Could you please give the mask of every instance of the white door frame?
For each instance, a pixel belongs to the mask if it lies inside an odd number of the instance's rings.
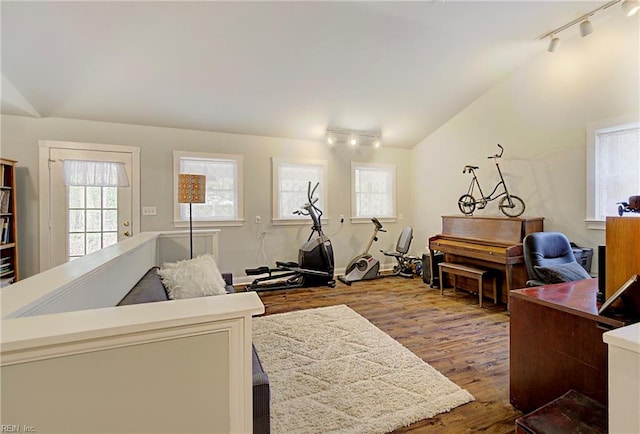
[[[132,161],[131,174],[131,184],[132,188],[131,195],[132,203],[131,218],[132,230],[136,233],[141,232],[140,224],[141,220],[140,215],[140,148],[135,146],[86,143],[59,141],[41,140],[38,142],[39,148],[39,238],[40,243],[39,256],[39,268],[40,272],[51,268],[51,222],[50,203],[51,189],[49,171],[49,155],[52,148],[76,150],[130,153]]]

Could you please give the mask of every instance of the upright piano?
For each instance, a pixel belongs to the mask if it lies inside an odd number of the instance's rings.
[[[496,270],[501,302],[508,303],[509,290],[525,287],[528,277],[523,257],[522,240],[529,233],[543,231],[543,217],[527,218],[442,216],[442,233],[429,238],[428,245],[431,263],[434,264],[434,253],[443,252],[445,262],[460,263],[478,267]],[[466,283],[462,279],[459,286],[465,289]],[[468,288],[473,288],[471,281]]]

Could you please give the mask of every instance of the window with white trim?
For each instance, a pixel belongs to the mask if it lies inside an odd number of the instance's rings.
[[[628,124],[590,129],[588,135],[588,177],[587,220],[591,223],[605,222],[607,216],[618,215],[618,202],[627,202],[630,196],[640,193],[640,123]],[[595,225],[590,227],[605,227]]]
[[[369,218],[373,217],[384,218],[396,218],[396,165],[364,163],[352,163],[352,218]]]
[[[327,189],[326,184],[328,180],[327,169],[327,162],[322,160],[296,159],[272,158],[273,178],[273,222],[295,222],[299,220],[307,221],[309,216],[294,214],[294,211],[300,210],[308,200],[308,187],[310,182],[313,189],[318,182],[320,184],[314,196],[319,199],[315,205],[327,215]]]
[[[194,225],[206,226],[208,222],[214,224],[241,224],[244,218],[243,213],[243,155],[174,151],[174,219],[177,225],[189,221],[189,213],[190,205],[186,203],[178,203],[178,182],[179,174],[189,174],[204,175],[206,179],[206,203],[195,203],[191,204]]]

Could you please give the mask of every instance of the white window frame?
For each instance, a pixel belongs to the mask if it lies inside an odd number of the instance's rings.
[[[367,163],[351,162],[351,221],[354,223],[369,223],[371,218],[372,217],[377,217],[380,221],[387,222],[395,222],[397,219],[397,193],[396,189],[397,183],[396,164]],[[391,194],[393,195],[392,200],[392,206],[393,208],[391,216],[359,216],[356,213],[356,169],[378,169],[391,172],[392,176],[392,181]]]
[[[601,230],[606,230],[606,221],[596,217],[598,204],[596,199],[597,183],[597,175],[596,154],[597,136],[599,133],[640,127],[640,121],[637,115],[628,115],[622,117],[604,120],[587,125],[587,163],[586,172],[587,182],[586,213],[585,223],[588,229]],[[621,202],[629,198],[620,198]]]
[[[272,157],[272,221],[274,225],[307,225],[309,222],[309,217],[305,215],[297,217],[283,217],[279,215],[280,203],[280,194],[279,187],[280,183],[279,170],[280,166],[287,165],[307,166],[319,169],[320,173],[320,185],[319,189],[322,196],[318,205],[323,212],[324,217],[329,215],[328,210],[328,164],[326,160],[319,160],[295,158],[286,158]],[[321,221],[325,223],[329,220],[323,217]],[[305,204],[301,203],[300,208]]]
[[[189,220],[182,220],[180,214],[180,205],[178,202],[178,180],[180,172],[180,161],[184,158],[189,158],[234,161],[237,166],[237,177],[236,182],[237,198],[237,214],[236,218],[228,218],[209,220],[193,220],[193,227],[241,226],[244,224],[244,215],[243,172],[243,156],[238,154],[226,154],[195,152],[180,151],[173,151],[173,189],[174,217],[173,222],[175,227],[189,227]]]

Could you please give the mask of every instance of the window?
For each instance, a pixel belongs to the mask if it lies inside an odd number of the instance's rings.
[[[199,153],[174,151],[174,218],[176,225],[180,226],[185,222],[189,222],[189,211],[190,205],[178,203],[178,178],[180,173],[206,175],[206,203],[191,204],[194,226],[204,226],[208,223],[231,225],[238,225],[242,223],[243,213],[242,164],[243,160],[241,155]]]
[[[368,219],[372,217],[396,219],[396,196],[395,192],[396,174],[396,169],[395,165],[352,163],[352,218],[364,218]]]
[[[636,195],[640,190],[640,123],[629,123],[597,128],[590,128],[588,134],[588,177],[587,220],[590,228],[604,228],[604,222],[607,216],[617,215],[617,202],[628,201],[629,196]]]
[[[112,245],[118,241],[118,187],[114,186],[103,187],[99,186],[69,186],[67,191],[68,223],[67,242],[68,248],[67,257],[70,261]]]
[[[326,196],[327,190],[326,183],[328,179],[327,172],[327,162],[319,160],[291,159],[273,158],[273,222],[290,223],[308,219],[308,216],[294,214],[294,211],[301,209],[304,204],[308,202],[308,186],[310,181],[312,189],[319,182],[315,197],[319,199],[316,205],[327,215],[327,203]]]

